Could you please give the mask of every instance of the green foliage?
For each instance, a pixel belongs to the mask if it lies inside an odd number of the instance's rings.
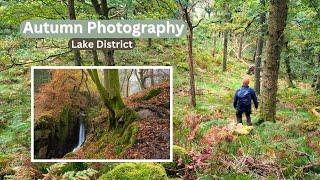
[[[118,165],[114,168],[114,169],[103,175],[99,177],[99,180],[103,180],[112,179],[116,180],[117,179],[121,179],[125,180],[134,179],[138,177],[142,180],[154,179],[159,180],[164,180],[168,179],[166,173],[164,169],[161,165],[154,163],[123,163]]]
[[[66,171],[71,166],[66,163],[56,163],[52,165],[47,169],[48,173],[43,175],[45,176],[43,177],[50,179],[88,179],[93,178],[98,171],[95,170],[90,168],[84,170],[78,171],[77,172],[77,167],[74,168],[73,171]]]
[[[74,171],[69,171],[63,174],[62,178],[65,179],[89,179],[95,176],[95,175],[99,172],[93,169],[89,168],[88,169],[81,171],[76,172]]]

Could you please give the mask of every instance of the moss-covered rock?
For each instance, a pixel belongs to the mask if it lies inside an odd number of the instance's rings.
[[[131,123],[126,129],[122,135],[121,138],[121,144],[126,144],[131,145],[135,143],[136,135],[138,133],[139,127],[137,123]]]
[[[71,108],[65,107],[57,118],[50,117],[45,115],[41,117],[36,121],[34,134],[35,152],[35,156],[37,159],[54,158],[60,158],[64,155],[69,152],[73,149],[75,144],[78,140],[79,119],[77,117],[77,112]]]
[[[165,170],[161,165],[154,163],[122,163],[124,164],[120,164],[106,174],[100,176],[99,180],[119,180],[117,179],[126,180],[136,179],[138,178],[141,180],[147,180],[151,179],[158,180],[167,180],[168,178],[166,174]]]
[[[160,88],[155,88],[157,89],[153,89],[149,91],[146,95],[141,98],[143,100],[148,100],[158,95],[162,92],[162,89]]]

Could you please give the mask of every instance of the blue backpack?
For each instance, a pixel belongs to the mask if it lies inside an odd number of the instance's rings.
[[[251,96],[250,89],[248,88],[242,88],[237,92],[238,100],[238,106],[241,107],[245,106],[246,107],[251,105]]]

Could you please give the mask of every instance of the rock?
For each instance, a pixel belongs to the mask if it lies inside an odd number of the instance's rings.
[[[150,110],[148,109],[143,109],[139,111],[138,110],[139,117],[142,119],[150,118],[151,117],[156,116],[156,114]]]
[[[61,113],[58,118],[44,116],[39,119],[39,121],[36,121],[34,133],[34,151],[35,159],[44,159],[57,158],[61,158],[68,152],[72,151],[78,141],[79,123],[79,116],[75,111],[70,108],[65,107]]]
[[[47,151],[47,147],[49,146],[43,146],[45,147],[41,147],[38,153],[38,156],[41,157],[46,157]]]
[[[249,133],[253,130],[253,126],[249,126],[243,125],[240,123],[231,123],[227,125],[228,130],[229,130],[235,133],[235,134],[246,135],[251,134]]]

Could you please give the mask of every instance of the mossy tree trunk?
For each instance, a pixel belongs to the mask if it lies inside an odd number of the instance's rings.
[[[276,96],[277,92],[278,74],[279,70],[281,49],[283,44],[283,32],[285,28],[286,24],[287,15],[288,9],[288,0],[270,0],[269,13],[270,13],[268,21],[269,25],[268,29],[269,35],[269,39],[267,47],[267,58],[264,64],[264,75],[262,81],[262,93],[261,120],[266,121],[275,121],[276,109],[276,104],[277,100]]]
[[[127,114],[130,113],[134,113],[131,109],[127,108],[123,102],[120,91],[119,74],[119,73],[117,69],[112,69],[104,70],[103,75],[104,73],[104,84],[103,86],[100,80],[99,75],[96,69],[88,69],[88,72],[91,78],[94,82],[103,101],[105,105],[109,112],[109,127],[112,129],[118,127],[120,121],[124,121],[131,117],[131,114]],[[126,116],[128,117],[123,117]]]

